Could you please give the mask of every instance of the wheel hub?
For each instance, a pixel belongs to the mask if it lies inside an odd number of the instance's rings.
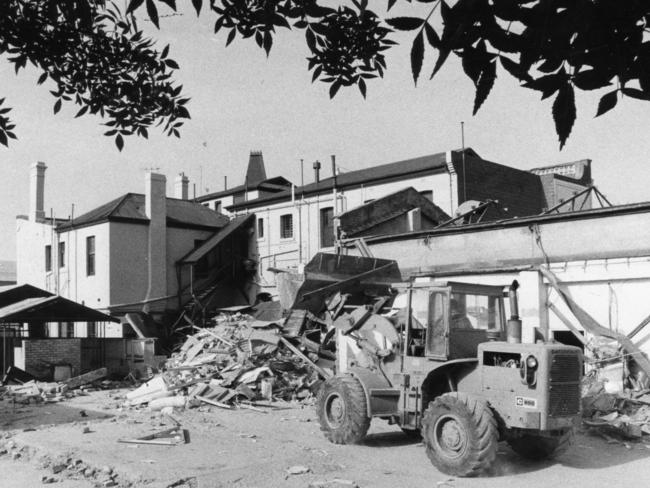
[[[326,408],[327,420],[330,425],[334,427],[338,427],[343,421],[345,417],[345,404],[343,400],[340,396],[336,394],[332,394],[327,400],[326,404]]]
[[[440,418],[437,423],[435,429],[435,441],[439,447],[447,456],[452,457],[460,456],[466,447],[468,440],[465,428],[460,424],[456,418],[448,416]]]

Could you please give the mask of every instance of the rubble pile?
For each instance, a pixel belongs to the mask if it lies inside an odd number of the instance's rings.
[[[117,382],[103,379],[107,374],[107,368],[101,368],[61,382],[43,382],[32,379],[23,382],[14,377],[6,376],[3,382],[8,383],[0,387],[0,398],[12,400],[16,403],[26,404],[44,402],[49,403],[62,401],[77,396],[84,395],[96,388],[109,389],[115,388]],[[25,379],[30,376],[20,369],[20,376]]]
[[[650,435],[650,389],[645,375],[637,368],[633,359],[623,354],[621,349],[607,342],[588,349],[592,356],[591,364],[596,366],[583,378],[582,392],[582,403],[583,423],[609,441],[616,441],[611,436],[628,440],[632,439],[641,440],[644,435]]]
[[[180,348],[166,361],[163,371],[126,396],[126,406],[137,406],[147,404],[152,410],[191,407],[204,403],[223,408],[241,407],[246,408],[254,407],[257,401],[264,400],[304,401],[313,397],[320,383],[323,370],[315,364],[319,357],[308,352],[304,354],[286,339],[276,323],[257,320],[245,314],[219,314],[210,321],[211,327],[202,328],[194,327],[195,333],[188,336]]]

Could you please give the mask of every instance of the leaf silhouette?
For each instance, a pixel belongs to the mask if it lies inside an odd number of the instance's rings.
[[[553,104],[552,113],[560,143],[560,150],[564,147],[566,141],[570,134],[576,118],[576,112],[574,88],[571,84],[567,82],[558,90],[558,94]]]
[[[413,76],[414,82],[417,86],[417,81],[422,67],[424,54],[424,36],[423,31],[420,31],[414,39],[410,54],[412,74]]]

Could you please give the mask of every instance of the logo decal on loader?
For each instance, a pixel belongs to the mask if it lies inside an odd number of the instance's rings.
[[[530,408],[537,408],[537,399],[533,398],[517,396],[516,398],[515,396],[515,403],[517,407]]]

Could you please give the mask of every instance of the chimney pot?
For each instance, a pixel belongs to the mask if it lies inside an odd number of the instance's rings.
[[[317,183],[320,181],[319,178],[319,173],[321,166],[321,164],[318,160],[313,163],[314,174],[315,178],[315,182]]]
[[[181,171],[175,179],[174,185],[175,197],[183,200],[187,200],[189,196],[188,192],[189,182],[189,178]]]

